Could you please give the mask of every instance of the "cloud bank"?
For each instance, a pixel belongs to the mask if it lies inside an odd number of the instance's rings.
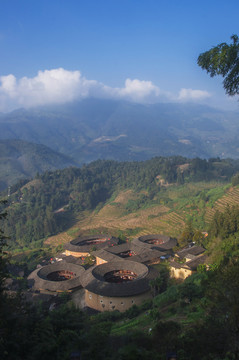
[[[182,101],[186,100],[187,101],[191,99],[192,100],[198,100],[207,98],[211,96],[209,92],[205,91],[199,90],[188,89],[182,88],[179,93],[178,100],[182,100]]]
[[[177,95],[163,91],[157,86],[150,81],[146,81],[137,79],[126,79],[124,87],[120,88],[114,88],[103,84],[95,80],[89,80],[82,76],[80,71],[69,71],[62,68],[57,69],[39,71],[36,77],[31,78],[25,77],[18,79],[12,74],[5,76],[0,76],[0,111],[9,111],[21,107],[27,108],[41,105],[56,104],[61,104],[84,98],[91,97],[121,99],[142,103],[153,103],[163,101],[176,101],[180,102],[189,101],[198,101],[210,97],[208,91],[187,89],[181,89]]]

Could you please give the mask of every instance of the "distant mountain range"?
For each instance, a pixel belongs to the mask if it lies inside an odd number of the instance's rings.
[[[72,159],[49,148],[44,145],[35,144],[21,140],[0,140],[0,191],[10,185],[14,184],[17,180],[31,178],[38,172],[41,173],[47,170],[54,170],[76,165],[76,164]]]
[[[0,114],[0,139],[18,139],[48,146],[53,150],[71,157],[79,165],[99,158],[104,159],[127,160],[145,160],[155,156],[162,156],[181,155],[187,157],[196,157],[207,158],[211,157],[238,158],[239,154],[239,112],[233,112],[217,110],[203,105],[185,104],[161,104],[143,105],[121,101],[89,99],[78,102],[62,105],[37,108],[28,110],[20,109],[7,114]],[[61,167],[69,162],[63,160]],[[15,163],[11,165],[15,169]]]

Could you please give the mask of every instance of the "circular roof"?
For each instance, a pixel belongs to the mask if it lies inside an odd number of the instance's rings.
[[[131,261],[124,261],[120,260],[118,261],[117,261],[105,263],[95,267],[92,271],[93,276],[99,280],[104,282],[104,276],[108,273],[115,270],[126,270],[131,271],[137,274],[137,279],[146,277],[149,271],[147,266],[143,264]]]
[[[177,240],[165,235],[161,234],[149,234],[151,235],[147,235],[139,237],[131,241],[136,245],[141,246],[152,249],[163,250],[169,250],[173,248],[177,243]]]
[[[157,276],[157,271],[152,268],[148,268],[146,265],[132,261],[118,260],[120,261],[116,261],[102,264],[97,266],[92,269],[87,270],[84,276],[83,282],[83,286],[89,291],[102,296],[115,297],[129,296],[136,295],[146,292],[150,290],[149,281]],[[122,270],[125,271],[131,271],[137,275],[135,279],[131,281],[127,281],[116,283],[109,282],[105,279],[105,275],[110,272]]]
[[[76,252],[87,252],[89,253],[94,248],[97,250],[107,247],[114,246],[118,244],[118,239],[105,234],[98,234],[100,235],[89,236],[80,238],[80,237],[77,238],[73,240],[69,243],[65,245],[65,249],[69,251]]]
[[[29,284],[33,286],[36,289],[42,289],[52,291],[65,291],[81,286],[81,281],[80,277],[84,274],[85,270],[82,266],[77,265],[70,263],[66,263],[65,261],[61,261],[56,263],[45,266],[32,272],[28,277]],[[70,279],[62,281],[58,281],[50,280],[49,274],[50,275],[54,273],[58,273],[63,272],[71,277]]]

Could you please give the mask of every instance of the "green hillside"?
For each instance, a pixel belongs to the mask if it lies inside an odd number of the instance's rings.
[[[0,140],[0,191],[9,186],[14,184],[21,179],[30,179],[34,177],[37,172],[40,173],[50,170],[61,169],[65,167],[77,165],[74,161],[68,157],[55,151],[44,145],[41,145],[21,140]]]
[[[218,206],[219,198],[227,204],[226,198],[230,198],[229,180],[238,170],[237,161],[213,159],[208,161],[197,159],[190,160],[182,157],[172,157],[170,158],[156,158],[143,162],[131,162],[97,161],[81,168],[71,168],[52,172],[48,171],[23,186],[20,184],[13,187],[8,206],[8,217],[4,225],[4,231],[10,238],[11,247],[34,246],[35,242],[68,230],[74,234],[78,232],[84,233],[106,231],[116,235],[122,234],[129,237],[150,232],[160,232],[177,237],[190,219],[196,229],[205,230],[213,215],[213,205]],[[236,201],[236,189],[233,197]]]

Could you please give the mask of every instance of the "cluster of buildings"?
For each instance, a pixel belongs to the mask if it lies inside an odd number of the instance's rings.
[[[143,301],[152,297],[150,281],[159,276],[158,271],[151,265],[159,263],[167,258],[174,259],[170,264],[172,277],[183,279],[192,274],[195,270],[199,263],[203,263],[205,259],[203,255],[204,249],[198,246],[193,246],[174,254],[173,249],[177,244],[177,240],[161,234],[151,235],[142,236],[120,245],[117,238],[106,235],[98,235],[81,238],[76,238],[66,245],[65,250],[65,256],[64,260],[38,268],[29,275],[28,280],[30,286],[35,290],[42,292],[57,293],[66,291],[75,293],[84,290],[84,302],[87,307],[100,311],[113,310],[125,311],[133,305],[140,305]],[[86,258],[93,255],[95,259],[95,263],[87,269],[82,264]]]
[[[193,245],[176,253],[174,257],[174,260],[170,262],[170,264],[171,276],[177,279],[181,279],[183,280],[187,277],[193,274],[197,269],[199,265],[204,264],[207,262],[207,257],[208,256],[204,255],[205,250],[203,247],[192,244]]]

